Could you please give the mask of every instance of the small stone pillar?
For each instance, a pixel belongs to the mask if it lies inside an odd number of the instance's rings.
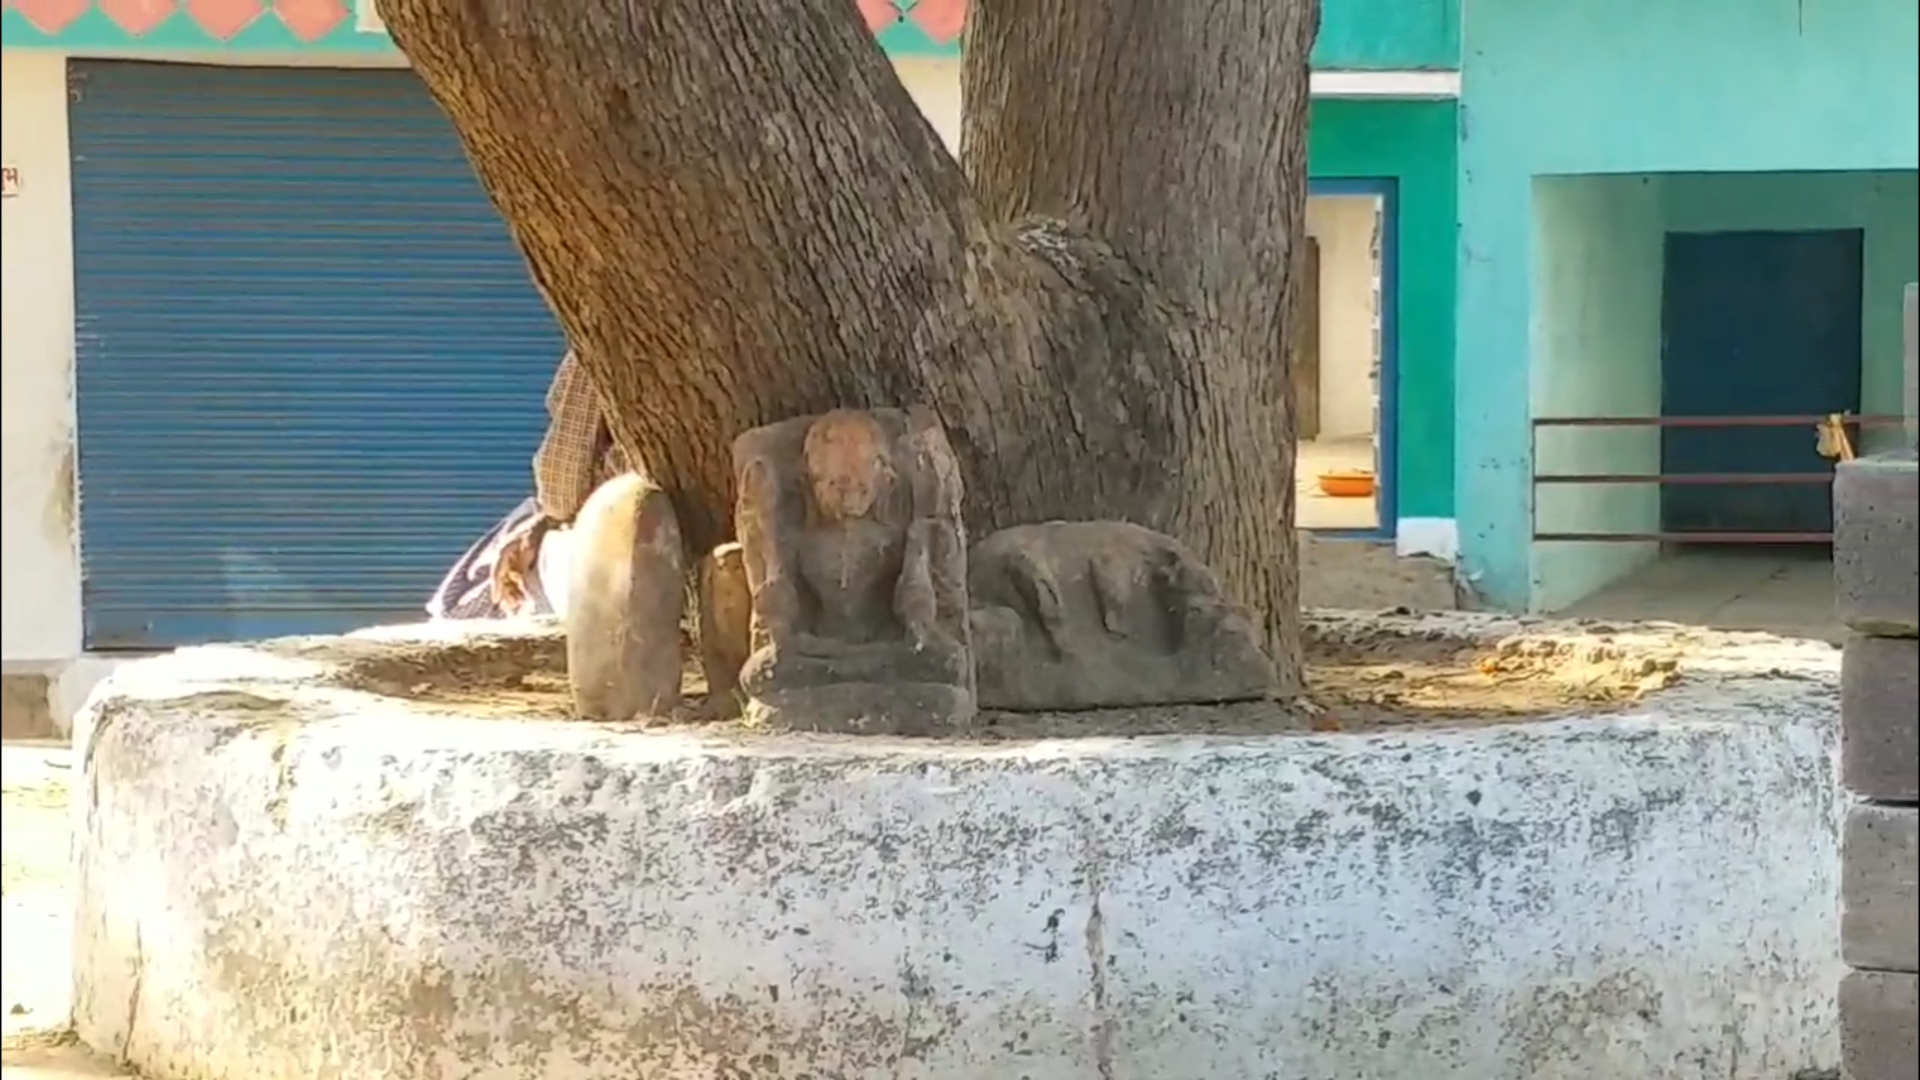
[[[1916,867],[1920,862],[1920,468],[1916,462],[1916,287],[1909,284],[1905,297],[1905,449],[1839,464],[1834,485],[1835,570],[1838,613],[1851,632],[1843,653],[1841,686],[1842,780],[1852,797],[1842,839],[1842,950],[1850,970],[1839,991],[1843,1072],[1847,1080],[1917,1080],[1920,1069],[1920,886]]]
[[[686,600],[682,542],[673,506],[666,493],[639,474],[627,473],[612,478],[595,490],[577,515],[572,531],[565,625],[569,682],[578,719],[620,722],[671,716],[681,703],[682,665],[680,618]]]

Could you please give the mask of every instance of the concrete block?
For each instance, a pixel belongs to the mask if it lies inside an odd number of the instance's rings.
[[[1890,802],[1920,802],[1920,639],[1852,636],[1844,647],[1841,672],[1842,783],[1859,797]]]
[[[1882,636],[1914,637],[1920,630],[1920,462],[1912,449],[1856,459],[1838,464],[1833,488],[1835,541],[1834,546],[1836,605],[1841,620],[1854,631]]]
[[[51,680],[43,673],[16,674],[0,675],[0,735],[7,739],[48,739],[58,737],[60,733],[53,717],[51,702]]]
[[[1844,961],[1853,968],[1913,973],[1920,970],[1920,807],[1859,804],[1849,809],[1842,841],[1842,952]]]
[[[1920,975],[1856,971],[1843,978],[1839,993],[1842,1069],[1844,1080],[1920,1080],[1920,1058],[1916,1057],[1917,1037],[1920,1033]]]

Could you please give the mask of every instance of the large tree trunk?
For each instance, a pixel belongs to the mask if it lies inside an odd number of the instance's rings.
[[[1239,599],[1265,615],[1287,693],[1298,689],[1292,418],[1282,321],[1304,209],[1308,55],[1317,25],[1317,0],[1218,3],[1121,0],[1061,5],[975,0],[967,28],[965,177],[898,81],[849,0],[380,0],[387,27],[446,112],[610,411],[615,436],[672,494],[691,545],[709,547],[731,532],[730,440],[748,427],[832,407],[930,403],[942,415],[962,464],[972,530],[1057,518],[1123,518],[1168,532],[1196,548]]]

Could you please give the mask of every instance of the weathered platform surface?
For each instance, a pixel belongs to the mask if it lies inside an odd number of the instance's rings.
[[[1839,1062],[1837,653],[1826,646],[1741,638],[1690,661],[1680,684],[1631,714],[1502,727],[1251,739],[1083,739],[1003,745],[818,738],[736,739],[447,714],[368,689],[445,649],[482,666],[550,646],[478,630],[424,630],[195,649],[121,668],[81,717],[76,970],[78,1034],[157,1080],[310,1080],[318,1075],[402,1080],[706,1080],[711,1077],[947,1080],[1372,1076],[1456,1080],[1642,1080],[1650,1076],[1769,1080]]]

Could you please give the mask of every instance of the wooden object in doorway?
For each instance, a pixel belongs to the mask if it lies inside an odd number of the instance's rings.
[[[1300,442],[1316,439],[1321,429],[1320,404],[1320,295],[1321,291],[1320,250],[1317,238],[1303,237],[1300,256],[1302,264],[1297,275],[1292,314],[1297,330],[1293,338],[1293,348],[1288,360],[1288,369],[1295,396],[1295,435]]]

